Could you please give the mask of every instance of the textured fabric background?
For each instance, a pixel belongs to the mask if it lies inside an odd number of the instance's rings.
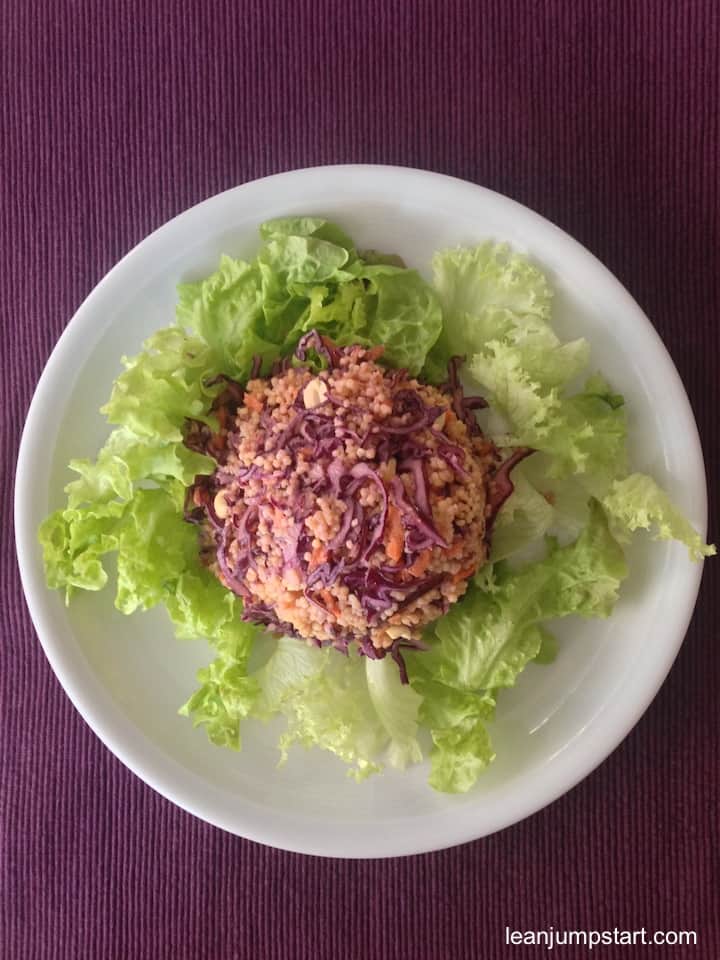
[[[385,862],[334,862],[276,852],[224,834],[175,809],[128,772],[87,729],[54,679],[34,634],[20,590],[10,529],[12,484],[19,433],[35,383],[60,332],[87,293],[119,257],[159,224],[208,195],[253,178],[304,165],[353,161],[407,164],[453,174],[508,193],[561,225],[597,254],[629,288],[658,327],[686,383],[703,434],[711,491],[720,477],[718,425],[720,193],[718,187],[720,5],[714,0],[362,0],[352,4],[318,0],[151,0],[0,1],[0,248],[2,252],[2,504],[7,532],[2,541],[0,684],[0,957],[16,960],[271,958],[503,958],[541,955],[543,949],[504,946],[504,927],[695,929],[701,945],[693,949],[598,948],[598,956],[720,957],[718,833],[718,605],[720,562],[709,565],[694,623],[671,675],[640,725],[596,773],[552,807],[499,835],[438,854]]]

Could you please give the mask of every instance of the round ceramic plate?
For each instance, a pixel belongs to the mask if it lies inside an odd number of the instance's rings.
[[[205,642],[176,642],[166,616],[158,611],[126,618],[114,610],[112,590],[78,596],[69,607],[45,587],[36,529],[47,513],[62,504],[70,457],[93,457],[109,429],[98,412],[120,370],[120,356],[137,352],[144,337],[173,320],[176,283],[203,278],[213,271],[222,253],[250,258],[258,245],[257,225],[271,217],[309,212],[337,220],[361,246],[394,251],[425,273],[436,249],[496,238],[526,252],[546,271],[555,290],[555,324],[561,335],[588,337],[594,362],[628,401],[633,468],[653,473],[702,532],[706,523],[706,494],[702,455],[692,411],[676,369],[649,321],[617,280],[582,246],[537,214],[497,193],[441,175],[393,167],[342,166],[295,171],[243,185],[199,204],[156,231],[131,252],[97,286],[68,325],[45,368],[29,411],[19,455],[16,490],[16,535],[21,574],[33,621],[50,663],[77,709],[111,751],[149,785],[186,810],[233,833],[289,850],[332,856],[373,857],[419,853],[482,837],[530,815],[570,789],[606,757],[636,723],[665,678],[686,632],[702,573],[679,545],[640,540],[630,551],[631,573],[615,613],[608,621],[569,620],[560,624],[560,655],[552,667],[528,666],[516,687],[502,695],[491,731],[498,758],[468,795],[447,797],[427,787],[427,764],[402,772],[388,771],[359,785],[347,778],[343,764],[330,755],[298,748],[286,766],[277,770],[277,727],[247,722],[240,754],[215,748],[176,711],[194,687],[194,672],[211,658]]]

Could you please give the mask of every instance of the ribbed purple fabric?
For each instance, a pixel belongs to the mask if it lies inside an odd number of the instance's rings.
[[[697,948],[598,948],[598,956],[719,957],[718,838],[719,561],[709,565],[694,622],[672,674],[638,728],[599,770],[552,807],[494,837],[434,855],[381,862],[333,862],[273,851],[222,833],[184,814],[147,788],[110,755],[76,714],[45,661],[24,606],[9,533],[13,476],[19,434],[35,383],[56,339],[83,298],[119,257],[167,218],[211,194],[261,175],[305,165],[357,161],[405,164],[447,172],[507,193],[554,220],[588,246],[619,276],[654,320],[686,383],[703,434],[711,492],[720,478],[718,423],[720,215],[719,177],[720,5],[714,0],[372,0],[346,4],[324,0],[151,0],[55,0],[51,3],[0,1],[0,246],[2,250],[2,503],[8,534],[2,539],[0,685],[0,957],[15,960],[350,958],[468,960],[542,955],[542,948],[505,946],[505,927],[691,929],[699,934]],[[563,957],[587,956],[585,949],[567,947]]]

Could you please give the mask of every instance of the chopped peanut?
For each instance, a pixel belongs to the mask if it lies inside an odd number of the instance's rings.
[[[306,409],[311,409],[325,402],[328,394],[328,388],[326,383],[318,378],[314,378],[303,388],[303,402]]]

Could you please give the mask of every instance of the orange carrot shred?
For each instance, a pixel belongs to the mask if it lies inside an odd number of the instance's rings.
[[[432,555],[432,552],[429,548],[424,550],[420,553],[415,561],[408,569],[408,573],[415,577],[421,577],[426,571],[430,563]]]
[[[402,557],[404,550],[404,534],[400,511],[394,503],[389,503],[387,517],[385,539],[385,545],[387,554],[392,563],[398,563]]]

